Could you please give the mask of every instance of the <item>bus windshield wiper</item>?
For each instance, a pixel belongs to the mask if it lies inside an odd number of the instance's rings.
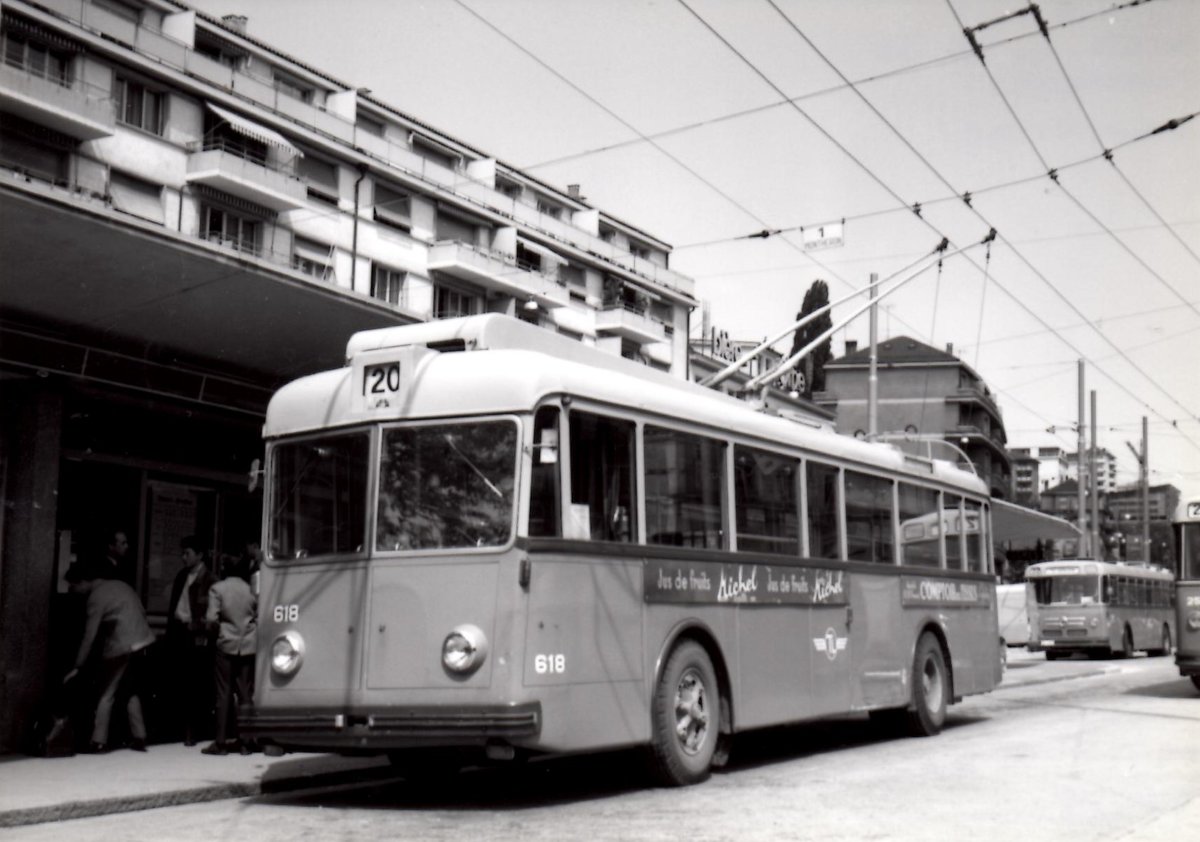
[[[495,496],[504,500],[504,495],[496,485],[492,483],[467,455],[462,452],[455,444],[450,433],[444,433],[443,437],[451,450],[462,459],[473,472],[482,480]]]

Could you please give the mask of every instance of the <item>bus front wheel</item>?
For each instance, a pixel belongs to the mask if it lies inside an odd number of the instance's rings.
[[[651,767],[656,779],[665,786],[681,786],[697,783],[707,778],[710,772],[717,746],[720,717],[720,695],[715,671],[707,652],[695,641],[684,641],[672,650],[657,683],[652,705]]]
[[[1200,691],[1200,675],[1191,675],[1190,678],[1191,681],[1197,690]]]
[[[926,633],[919,639],[915,653],[912,674],[912,707],[907,712],[907,731],[914,736],[933,736],[940,732],[944,724],[951,695],[949,673],[941,646],[932,634]]]

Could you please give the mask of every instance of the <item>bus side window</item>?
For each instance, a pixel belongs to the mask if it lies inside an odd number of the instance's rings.
[[[561,530],[560,503],[561,499],[559,454],[561,438],[559,432],[560,411],[557,407],[548,406],[537,409],[534,424],[528,535],[543,537],[559,537]]]
[[[805,474],[807,509],[806,515],[810,556],[819,558],[836,559],[840,557],[840,542],[838,530],[838,469],[833,466],[810,461],[805,464]]]
[[[945,544],[948,569],[957,570],[963,569],[964,554],[963,549],[963,543],[965,539],[965,531],[962,527],[964,522],[962,507],[963,498],[957,495],[945,494],[944,499],[943,522],[946,526]]]
[[[647,542],[655,544],[722,549],[728,547],[724,527],[725,442],[664,428],[646,425],[643,433],[646,485]]]
[[[634,477],[635,427],[634,422],[611,418],[580,411],[569,412],[571,490],[571,507],[567,537],[589,540],[635,542],[637,538]]]
[[[851,560],[888,564],[893,564],[893,537],[894,533],[892,513],[893,481],[883,478],[848,470],[845,474],[845,502],[847,537],[847,557]]]
[[[1114,604],[1115,598],[1115,590],[1112,576],[1107,575],[1103,577],[1103,602],[1106,604]]]

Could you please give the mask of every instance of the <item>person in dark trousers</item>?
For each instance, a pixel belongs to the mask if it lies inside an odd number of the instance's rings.
[[[65,577],[72,592],[86,597],[86,617],[84,630],[73,668],[64,676],[63,683],[69,683],[87,663],[94,648],[98,648],[100,656],[100,693],[96,704],[92,735],[87,751],[102,754],[107,751],[111,711],[120,690],[125,693],[131,748],[145,752],[147,734],[138,690],[139,670],[135,660],[138,654],[154,643],[155,639],[138,596],[124,581],[106,578],[107,572],[95,564],[76,562],[68,571]]]
[[[174,579],[168,611],[167,648],[179,671],[175,683],[178,694],[178,708],[183,720],[184,744],[191,747],[209,728],[212,708],[213,646],[207,623],[209,593],[214,580],[205,563],[203,550],[195,537],[189,535],[181,541],[181,555],[183,566]]]
[[[208,600],[207,619],[209,626],[216,629],[215,681],[216,689],[216,733],[214,742],[202,750],[206,755],[225,755],[231,747],[230,730],[236,732],[236,702],[243,704],[251,703],[256,635],[257,600],[247,580],[250,574],[248,557],[239,558],[229,557],[223,579],[211,587]],[[250,753],[251,745],[234,740],[232,744],[244,754]],[[233,729],[229,726],[231,714],[233,718]]]

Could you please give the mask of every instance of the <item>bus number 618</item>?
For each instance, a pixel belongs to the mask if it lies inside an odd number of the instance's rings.
[[[537,674],[560,674],[565,673],[565,655],[560,653],[555,654],[536,654],[534,660],[534,669]]]

